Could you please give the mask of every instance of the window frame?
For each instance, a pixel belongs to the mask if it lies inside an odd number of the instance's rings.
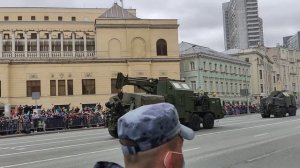
[[[94,79],[82,79],[82,95],[95,95],[96,93],[96,80]],[[90,86],[94,87],[92,89],[88,89],[88,87],[92,87]],[[90,82],[92,83],[89,83]]]

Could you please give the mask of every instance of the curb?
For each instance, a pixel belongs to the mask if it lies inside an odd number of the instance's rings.
[[[39,132],[27,134],[19,134],[5,135],[1,136],[0,134],[0,140],[2,139],[13,138],[18,137],[33,136],[39,135],[52,134],[59,133],[70,132],[74,132],[79,131],[90,130],[103,129],[106,127],[95,127],[93,128],[86,128],[74,129],[58,130],[53,131]]]

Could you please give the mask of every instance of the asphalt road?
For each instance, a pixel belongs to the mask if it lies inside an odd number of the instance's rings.
[[[201,130],[197,132],[194,141],[184,141],[184,152],[187,168],[300,168],[300,117],[294,117],[262,119],[259,115],[248,115],[250,116],[231,117],[220,120],[216,122],[216,128],[209,130]],[[92,168],[96,161],[104,160],[117,162],[123,166],[122,154],[117,140],[111,138],[105,129],[97,129],[95,130],[84,130],[80,131],[50,134],[20,137],[0,139],[0,168],[16,168],[18,167],[27,168]]]

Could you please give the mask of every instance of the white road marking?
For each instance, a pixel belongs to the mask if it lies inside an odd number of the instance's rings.
[[[0,157],[9,156],[22,154],[31,153],[45,151],[58,149],[62,149],[66,148],[75,147],[81,146],[94,144],[99,143],[101,143],[113,141],[118,141],[114,139],[115,140],[100,141],[88,143],[80,144],[78,144],[66,146],[57,147],[49,148],[42,149],[29,151],[23,152],[14,153],[4,154],[0,155]]]
[[[0,145],[1,146],[13,145],[22,144],[37,142],[51,141],[54,140],[61,140],[63,139],[76,137],[76,138],[88,135],[101,135],[105,134],[107,135],[106,131],[105,133],[101,133],[87,134],[84,135],[80,134],[73,136],[65,136],[57,138],[43,139],[36,140],[26,141],[18,142],[10,143],[6,143],[6,144],[0,141],[1,144]],[[100,137],[102,136],[97,136]]]
[[[35,161],[31,162],[22,163],[13,165],[4,166],[0,167],[1,168],[6,168],[17,167],[27,165],[39,163],[52,161],[55,160],[59,160],[63,159],[76,157],[84,155],[88,155],[98,153],[112,151],[120,149],[121,148],[113,148],[111,149],[103,150],[91,152],[78,154],[74,155],[72,155],[61,157],[48,159]]]
[[[91,139],[99,139],[101,137],[107,137],[105,136],[100,136],[98,137],[92,137],[77,139],[67,140],[61,141],[49,142],[37,144],[25,145],[20,146],[16,146],[17,148],[28,147],[36,146],[45,145],[54,144],[64,142],[68,142],[77,141]],[[111,136],[106,136],[109,137]]]
[[[282,152],[293,148],[298,147],[294,145],[292,146],[282,149],[271,152],[257,157],[247,160],[247,162],[254,162],[254,161],[262,159],[270,156],[274,154]]]
[[[93,130],[84,130],[80,131],[68,132],[63,132],[64,136],[64,137],[57,138],[57,134],[61,134],[63,133],[55,132],[54,132],[50,134],[40,134],[36,136],[26,136],[18,137],[15,139],[1,139],[0,137],[0,146],[2,146],[2,144],[8,142],[12,142],[12,140],[18,141],[22,141],[23,144],[23,141],[23,140],[34,139],[39,139],[41,140],[38,141],[53,140],[60,139],[64,139],[70,137],[79,137],[93,135],[98,135],[107,134],[107,129],[98,129],[97,132],[99,133],[94,133],[97,131]],[[44,136],[46,135],[50,137],[54,137],[56,138],[42,139],[40,139],[42,136]],[[24,142],[24,143],[31,142],[32,142],[32,140],[28,140],[30,141]],[[89,132],[90,132],[92,133],[86,133]],[[17,142],[13,142],[16,143],[18,143]],[[90,131],[95,131],[93,132]],[[86,132],[84,131],[88,131]],[[69,136],[70,135],[72,136]]]
[[[254,137],[259,137],[264,136],[270,134],[268,133],[264,133],[260,134],[254,135]]]
[[[214,135],[224,133],[237,131],[250,129],[264,127],[269,126],[278,125],[290,122],[293,122],[300,121],[300,119],[296,119],[298,120],[291,120],[282,122],[267,124],[255,126],[242,128],[233,129],[224,131],[215,132],[203,134],[200,134],[195,136],[196,138],[199,137],[210,135]]]
[[[198,160],[207,158],[212,157],[218,156],[219,155],[223,155],[227,153],[233,152],[235,151],[244,149],[260,145],[267,143],[273,142],[274,141],[283,139],[287,137],[285,134],[284,136],[280,136],[275,138],[262,141],[249,143],[246,145],[242,145],[234,147],[224,149],[220,149],[217,151],[212,153],[206,154],[204,154],[197,158]],[[199,147],[197,148],[193,148],[185,150],[185,152],[187,152],[202,149]],[[276,151],[276,153],[285,150],[290,149],[296,147],[294,146],[281,150]],[[293,133],[295,134],[290,134],[289,136],[299,135],[299,133]],[[255,159],[251,159],[249,160],[254,160],[258,158],[253,158]],[[265,157],[267,156],[262,155]],[[271,153],[272,154],[275,152]],[[264,154],[267,155],[269,154]],[[260,157],[262,157],[261,155]]]

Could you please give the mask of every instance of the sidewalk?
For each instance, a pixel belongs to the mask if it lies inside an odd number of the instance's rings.
[[[103,127],[98,127],[84,128],[72,129],[56,130],[51,131],[39,132],[32,132],[29,134],[23,134],[25,133],[19,134],[4,135],[0,135],[0,139],[11,138],[17,137],[32,136],[38,135],[51,134],[59,133],[68,132],[82,131],[87,130],[102,129],[106,127],[101,126]]]

